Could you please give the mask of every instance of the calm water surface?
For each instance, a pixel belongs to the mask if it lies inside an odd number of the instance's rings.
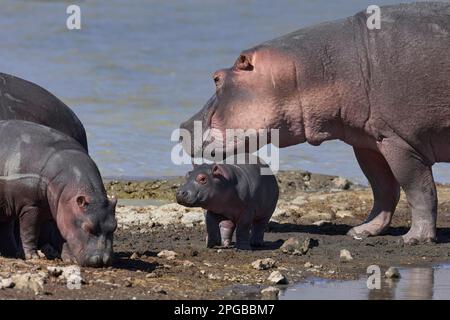
[[[204,0],[185,0],[181,1],[145,0],[122,1],[116,0],[78,1],[82,11],[82,31],[68,31],[65,26],[67,1],[42,1],[4,0],[0,3],[0,37],[2,44],[0,55],[0,71],[19,76],[39,84],[53,93],[74,109],[87,128],[91,154],[105,176],[131,176],[135,177],[180,175],[186,172],[187,166],[174,166],[169,159],[173,144],[170,139],[171,131],[201,107],[214,91],[211,75],[215,70],[232,64],[241,50],[251,47],[261,42],[311,24],[348,16],[367,7],[372,1],[253,0],[210,1]],[[361,182],[365,182],[350,147],[334,140],[317,147],[304,145],[281,149],[281,169],[306,169],[311,171],[342,175]],[[449,165],[439,165],[435,171],[437,181],[450,182]],[[376,0],[379,5],[400,2]]]

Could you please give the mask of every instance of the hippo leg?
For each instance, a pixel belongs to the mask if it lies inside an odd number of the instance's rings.
[[[210,211],[206,211],[205,214],[205,220],[207,235],[206,241],[208,246],[206,247],[211,248],[215,246],[220,246],[222,243],[221,232],[220,228],[221,216],[218,215]]]
[[[36,207],[25,207],[20,214],[20,236],[24,253],[25,259],[34,259],[38,258],[37,251],[39,235],[39,228],[40,230],[39,221],[39,209]]]
[[[17,257],[19,252],[15,238],[14,229],[14,221],[9,221],[11,222],[6,222],[0,223],[0,254],[7,257]]]
[[[354,236],[360,235],[369,236],[373,236],[381,234],[387,230],[390,224],[394,212],[400,197],[400,186],[393,174],[388,164],[383,155],[373,150],[354,148],[354,152],[361,168],[371,185],[374,199],[373,207],[368,217],[364,223],[351,229],[347,235]]]
[[[251,250],[250,239],[250,233],[252,222],[250,218],[253,215],[249,212],[244,212],[246,213],[241,214],[239,219],[236,224],[236,248],[243,250]]]
[[[231,246],[232,237],[235,229],[235,224],[230,220],[222,220],[219,225],[220,227],[221,241],[221,245],[225,247],[227,247]]]
[[[270,219],[271,218],[264,218],[266,219],[261,219],[253,222],[251,229],[251,234],[250,243],[252,247],[262,247],[264,244],[264,237],[265,229]]]
[[[385,157],[389,164],[395,177],[405,191],[406,197],[412,212],[411,227],[407,234],[403,235],[404,244],[413,244],[427,242],[432,242],[436,240],[437,197],[436,187],[433,177],[431,166],[413,149],[409,145],[398,139],[387,138],[378,143],[379,148]]]

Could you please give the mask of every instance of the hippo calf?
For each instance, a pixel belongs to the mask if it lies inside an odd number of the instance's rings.
[[[108,199],[97,167],[83,146],[69,136],[48,127],[25,121],[11,120],[13,121],[0,121],[0,191],[0,251],[3,255],[16,256],[19,252],[14,231],[15,221],[19,222],[20,238],[24,256],[28,259],[36,257],[40,230],[49,220],[54,220],[65,243],[63,255],[73,258],[80,265],[97,267],[111,264],[113,235],[117,225],[115,214],[116,199]]]
[[[246,139],[223,139],[229,129],[239,129],[252,132],[262,129],[279,129],[279,148],[307,142],[316,146],[328,140],[339,139],[352,146],[359,164],[373,189],[374,205],[365,222],[349,231],[350,236],[365,235],[372,236],[382,234],[388,229],[400,197],[400,188],[404,189],[412,213],[411,228],[403,237],[404,242],[411,244],[436,240],[437,194],[431,166],[438,162],[450,162],[450,2],[425,2],[381,7],[381,28],[371,30],[366,25],[370,15],[363,11],[351,17],[305,28],[266,42],[242,52],[232,67],[216,71],[213,77],[217,91],[201,110],[181,125],[194,139],[183,141],[183,147],[196,159],[209,149],[224,150],[228,153],[240,148]],[[209,134],[199,135],[200,143],[195,143],[194,126],[197,120]]]
[[[206,210],[205,214],[207,234],[207,247],[226,246],[230,245],[233,234],[236,228],[236,247],[240,249],[249,249],[263,245],[264,231],[275,209],[278,200],[279,192],[277,181],[273,175],[261,175],[262,164],[245,164],[241,165],[223,164],[203,164],[195,167],[193,171],[188,173],[186,183],[179,188],[176,195],[177,203],[189,207],[200,207]]]

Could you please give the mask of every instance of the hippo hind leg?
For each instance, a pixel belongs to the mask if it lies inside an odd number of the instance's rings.
[[[230,220],[224,220],[219,223],[220,228],[221,240],[221,245],[225,247],[227,247],[231,246],[232,237],[235,229],[235,224]]]
[[[35,259],[39,258],[37,253],[39,236],[40,229],[39,212],[39,208],[32,206],[28,207],[25,207],[20,214],[20,237],[25,258],[26,259]]]
[[[355,155],[362,170],[371,185],[374,199],[373,207],[368,217],[364,223],[351,229],[347,234],[351,236],[374,236],[382,234],[388,229],[394,212],[400,197],[400,186],[393,174],[389,165],[383,155],[373,150],[354,148]]]
[[[4,222],[0,223],[0,255],[8,257],[19,257],[19,252],[14,232],[14,227],[15,223],[13,220],[8,222]]]
[[[404,244],[412,244],[428,242],[434,242],[436,238],[437,200],[437,193],[432,172],[431,165],[424,160],[421,155],[400,139],[388,138],[379,143],[379,147],[389,164],[396,178],[405,192],[412,214],[410,230],[403,237]]]

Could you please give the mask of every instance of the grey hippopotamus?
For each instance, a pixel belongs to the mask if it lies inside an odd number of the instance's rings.
[[[275,209],[278,200],[279,192],[276,178],[272,175],[261,175],[262,164],[246,164],[242,165],[224,164],[201,164],[187,174],[187,181],[177,190],[176,197],[178,203],[188,207],[200,207],[206,210],[205,215],[207,234],[207,247],[221,246],[230,246],[233,234],[236,228],[236,248],[245,250],[263,245],[264,231]]]
[[[0,73],[0,120],[24,120],[36,123],[50,127],[68,135],[78,141],[87,152],[88,147],[85,129],[79,119],[71,109],[52,94],[38,85],[11,75]]]
[[[54,129],[26,121],[10,120],[12,121],[0,121],[0,198],[1,207],[0,211],[0,253],[15,256],[19,251],[14,234],[14,224],[17,219],[19,223],[21,244],[26,258],[36,258],[40,227],[50,220],[54,220],[64,241],[64,254],[72,258],[81,265],[98,267],[111,264],[113,232],[116,228],[115,210],[116,199],[108,199],[97,167],[84,148],[72,138]]]
[[[212,145],[225,150],[237,149],[242,140],[223,139],[225,129],[279,129],[279,147],[285,147],[306,142],[316,146],[327,140],[340,139],[353,147],[357,159],[373,190],[374,200],[373,208],[365,222],[349,231],[350,235],[379,235],[387,230],[399,199],[400,187],[404,190],[412,212],[411,229],[402,237],[405,243],[436,241],[437,194],[432,169],[433,163],[450,161],[450,3],[429,2],[381,7],[381,29],[370,30],[366,25],[369,15],[364,10],[351,17],[302,29],[241,52],[233,67],[215,72],[213,77],[216,84],[216,92],[200,112],[182,124],[181,128],[193,133],[194,121],[201,121],[204,129],[212,129],[204,135],[198,148],[186,142],[182,147],[194,157],[201,156],[206,147]]]

